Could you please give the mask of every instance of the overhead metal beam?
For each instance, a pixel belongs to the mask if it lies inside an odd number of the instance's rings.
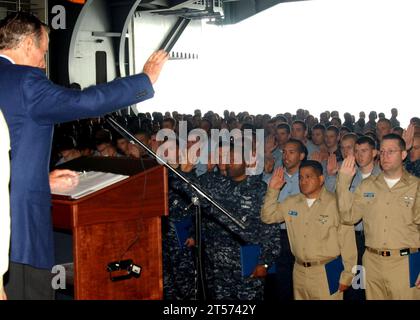
[[[180,17],[172,28],[167,36],[162,43],[159,49],[163,50],[169,53],[172,49],[189,23],[192,20],[181,17]]]

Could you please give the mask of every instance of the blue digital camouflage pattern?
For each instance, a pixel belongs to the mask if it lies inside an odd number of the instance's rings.
[[[189,217],[193,219],[193,210],[183,210],[190,204],[189,196],[178,186],[184,183],[173,174],[169,172],[169,217],[162,217],[163,266],[164,298],[168,300],[190,300],[195,298],[195,270],[193,250],[184,246],[180,248],[175,228],[175,223]],[[191,229],[191,237],[193,232]]]
[[[420,159],[413,162],[409,161],[407,161],[405,163],[405,167],[408,172],[413,175],[417,177],[420,177]]]
[[[198,184],[211,196],[237,219],[243,222],[247,226],[244,230],[234,223],[220,211],[205,200],[200,201],[203,209],[203,221],[202,234],[205,251],[205,267],[210,299],[221,299],[242,300],[263,299],[264,287],[264,280],[249,277],[245,278],[241,274],[240,246],[244,244],[259,244],[263,250],[258,263],[272,265],[280,252],[280,238],[275,226],[262,223],[260,219],[260,210],[267,185],[261,180],[261,176],[250,176],[245,180],[238,183],[216,172],[211,172],[197,177],[193,174],[187,175]],[[183,186],[187,191],[192,193],[187,186]]]

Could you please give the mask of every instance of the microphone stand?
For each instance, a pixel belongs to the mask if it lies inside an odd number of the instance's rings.
[[[195,254],[196,274],[196,287],[195,296],[196,300],[207,300],[206,289],[205,272],[203,262],[203,252],[204,252],[202,244],[201,230],[202,216],[200,202],[198,197],[192,197],[192,203],[189,205],[194,205],[196,209],[195,220],[195,246],[196,250]]]
[[[110,115],[105,115],[105,119],[118,133],[145,149],[151,156],[157,160],[169,170],[188,185],[191,188],[201,197],[205,199],[227,216],[230,220],[242,229],[246,228],[243,222],[237,219],[230,213],[214,200],[204,191],[198,186],[185,177],[175,169],[173,168],[163,159],[151,149],[123,127]],[[196,208],[196,246],[197,250],[196,255],[197,285],[198,297],[206,299],[204,270],[203,265],[201,235],[201,211],[200,202],[198,197],[192,196],[192,203]]]

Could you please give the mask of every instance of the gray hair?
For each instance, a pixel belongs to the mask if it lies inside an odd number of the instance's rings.
[[[4,19],[0,23],[0,50],[5,50],[14,49],[18,47],[23,39],[28,36],[33,36],[36,45],[39,47],[42,36],[42,29],[44,29],[47,33],[49,30],[48,26],[40,21],[39,19],[32,14],[20,11],[9,15]]]

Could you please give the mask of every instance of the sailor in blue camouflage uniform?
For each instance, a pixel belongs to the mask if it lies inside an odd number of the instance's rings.
[[[409,155],[410,156],[406,157],[405,163],[405,167],[408,172],[417,177],[420,177],[420,134],[414,134],[412,146],[410,150]]]
[[[180,222],[187,224],[188,219],[193,225],[193,216],[194,212],[191,208],[185,211],[191,201],[189,196],[184,192],[180,186],[183,183],[181,179],[177,177],[173,173],[169,173],[169,216],[162,218],[163,264],[164,298],[168,300],[189,300],[195,298],[195,270],[193,253],[192,249],[186,246],[183,241],[179,242],[176,231],[176,224]],[[190,234],[191,236],[193,231],[191,227]]]
[[[205,245],[206,260],[205,265],[206,275],[209,293],[211,299],[251,300],[255,299],[259,300],[263,299],[264,287],[264,279],[268,270],[273,264],[280,251],[280,240],[275,228],[271,225],[262,224],[259,214],[266,188],[265,183],[261,180],[261,175],[251,176],[246,175],[244,162],[237,164],[233,164],[234,154],[233,150],[230,155],[231,160],[227,168],[229,176],[223,176],[216,172],[209,172],[199,177],[189,174],[188,177],[193,179],[205,191],[237,219],[245,224],[245,230],[239,227],[220,211],[205,200],[201,200],[201,205],[203,209],[203,241]],[[258,244],[261,248],[261,253],[253,273],[248,276],[242,276],[241,257],[241,246],[248,244]]]
[[[405,161],[405,169],[411,174],[415,176],[420,178],[420,159],[415,161],[408,161],[410,160]]]

